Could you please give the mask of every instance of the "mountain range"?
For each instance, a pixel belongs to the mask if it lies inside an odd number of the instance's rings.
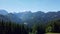
[[[41,11],[38,11],[33,13],[30,11],[17,13],[9,13],[5,10],[0,10],[0,22],[2,20],[6,22],[7,21],[15,22],[16,23],[20,23],[24,24],[31,25],[35,23],[46,23],[50,21],[55,19],[59,19],[60,17],[60,11],[54,12],[49,12],[45,13]]]

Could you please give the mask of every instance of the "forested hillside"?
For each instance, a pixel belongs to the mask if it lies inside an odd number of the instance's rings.
[[[38,34],[51,33],[60,33],[60,11],[56,12],[49,12],[45,13],[41,11],[36,12],[32,13],[31,11],[27,12],[17,13],[13,13],[1,12],[0,15],[0,34]],[[2,10],[0,11],[4,11],[6,10]]]
[[[55,19],[57,20],[49,21],[50,22],[43,24],[45,23],[41,23],[39,25],[38,23],[33,25],[32,27],[28,27],[28,26],[24,24],[20,24],[9,21],[5,22],[2,20],[0,22],[0,34],[38,34],[51,33],[60,33],[60,19]]]

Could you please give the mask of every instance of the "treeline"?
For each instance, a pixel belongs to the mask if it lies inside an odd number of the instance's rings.
[[[19,24],[9,21],[7,22],[2,21],[4,20],[0,21],[0,34],[38,34],[51,33],[60,33],[60,19],[57,20],[54,20],[47,23],[39,23],[35,24],[31,27],[27,26],[29,25]]]

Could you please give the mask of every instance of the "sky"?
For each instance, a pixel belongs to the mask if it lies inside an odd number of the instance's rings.
[[[0,0],[0,10],[4,9],[5,10],[9,12],[21,12],[30,11],[34,12],[41,11],[45,12],[54,11],[59,11],[60,9],[60,0]]]

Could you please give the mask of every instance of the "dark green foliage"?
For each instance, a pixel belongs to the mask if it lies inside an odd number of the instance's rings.
[[[33,29],[32,32],[32,33],[37,34],[44,34],[45,32],[45,24],[41,23],[39,24],[35,24],[32,29]]]
[[[29,33],[28,29],[29,30],[27,26],[22,24],[18,24],[8,21],[10,22],[6,22],[2,21],[0,23],[0,34],[28,34]]]
[[[53,32],[56,33],[60,33],[60,19],[56,19],[58,20],[54,20],[47,23],[37,23],[36,20],[32,27],[30,27],[24,24],[18,24],[10,21],[6,22],[5,23],[2,19],[0,22],[0,34],[41,34]]]
[[[55,20],[51,21],[47,24],[46,28],[46,32],[49,32],[60,33],[60,19]]]

